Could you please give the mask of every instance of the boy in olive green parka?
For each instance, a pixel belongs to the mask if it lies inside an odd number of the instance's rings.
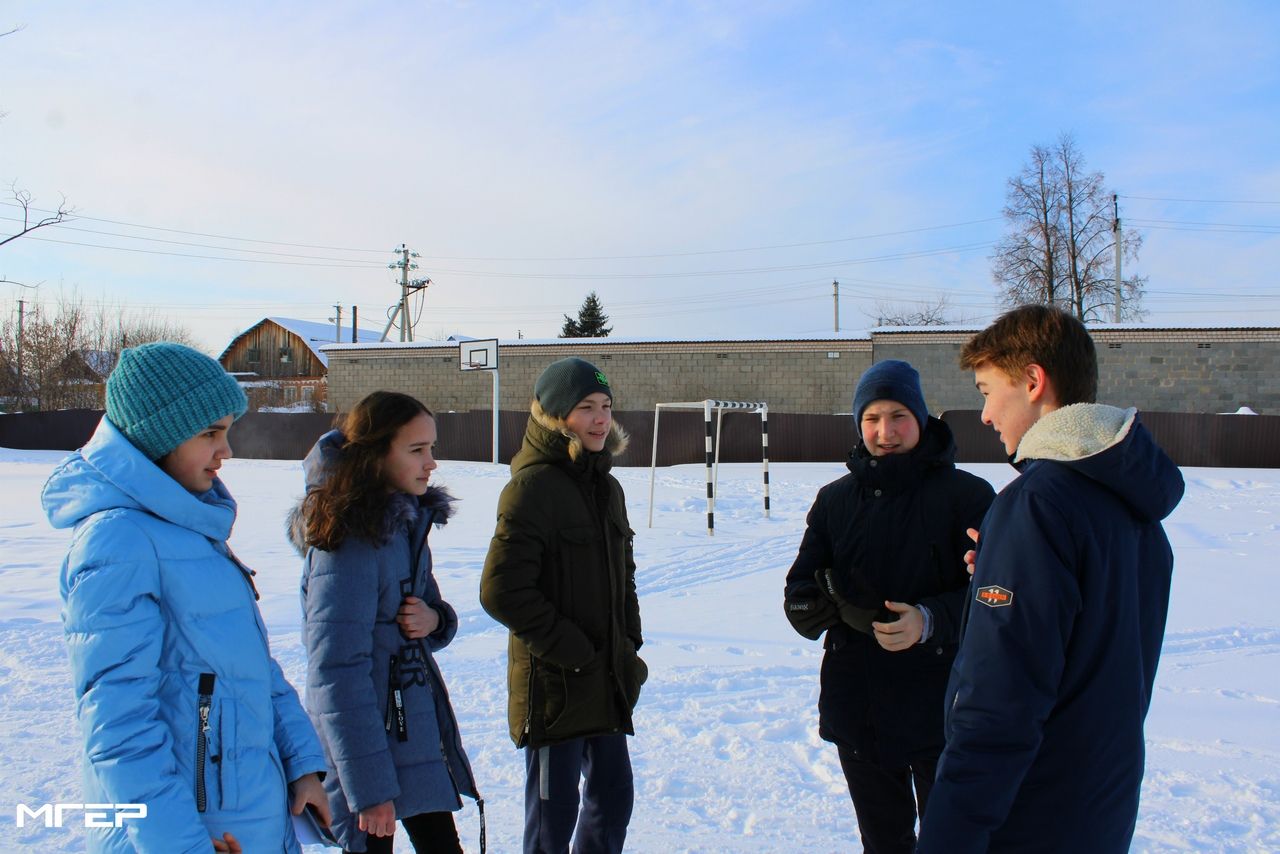
[[[566,851],[576,829],[576,851],[621,852],[632,808],[633,786],[626,736],[633,734],[632,713],[648,670],[637,654],[642,640],[630,528],[622,488],[610,472],[613,456],[625,450],[626,435],[612,419],[612,391],[604,374],[583,359],[569,358],[551,364],[539,378],[522,447],[511,462],[512,477],[499,499],[497,524],[481,579],[481,603],[487,612],[510,630],[508,671],[510,728],[515,745],[526,750],[526,819],[524,849],[526,853]]]

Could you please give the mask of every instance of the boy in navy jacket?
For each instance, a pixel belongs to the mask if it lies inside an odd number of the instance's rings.
[[[1023,306],[1005,314],[962,348],[961,368],[974,371],[976,386],[985,399],[981,420],[995,428],[1020,475],[998,495],[982,524],[963,635],[947,691],[946,743],[922,827],[918,851],[1125,852],[1134,833],[1144,761],[1143,723],[1148,710],[1167,616],[1173,556],[1161,524],[1182,498],[1184,483],[1178,470],[1138,420],[1136,412],[1096,404],[1097,366],[1093,343],[1083,325],[1065,312],[1043,306]]]

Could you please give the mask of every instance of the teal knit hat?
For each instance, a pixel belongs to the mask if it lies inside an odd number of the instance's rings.
[[[156,342],[124,350],[106,385],[106,418],[151,460],[159,459],[210,425],[229,415],[238,418],[247,410],[247,397],[238,384],[217,361],[184,345],[167,342]]]

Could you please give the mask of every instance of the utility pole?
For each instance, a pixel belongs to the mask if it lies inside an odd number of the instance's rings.
[[[834,315],[834,332],[839,334],[839,287],[838,280],[833,280],[833,293]]]
[[[1115,292],[1114,323],[1120,323],[1122,316],[1121,310],[1122,302],[1122,236],[1121,223],[1118,211],[1118,195],[1113,193],[1113,234],[1115,258],[1114,262],[1115,268]]]
[[[17,398],[19,411],[25,411],[25,388],[23,364],[23,349],[25,300],[17,299],[18,313],[16,349],[16,364]],[[31,285],[4,277],[0,277],[0,283],[16,285],[23,288],[38,290],[39,284]]]
[[[342,319],[342,306],[338,303],[334,303],[335,315],[334,319],[335,325],[335,343],[341,343]]]
[[[392,250],[401,255],[401,260],[388,265],[388,269],[400,269],[401,296],[397,309],[393,313],[381,340],[385,340],[391,326],[395,321],[396,315],[400,315],[400,341],[413,341],[413,331],[409,305],[409,295],[411,291],[421,290],[431,284],[431,278],[409,280],[409,271],[418,269],[418,264],[410,260],[419,257],[419,253],[411,252],[403,242],[398,250]]]
[[[23,344],[24,300],[17,300],[18,308],[17,340],[16,345],[17,377],[17,395],[19,411],[25,411],[25,388],[23,366]]]
[[[358,305],[353,305],[352,312],[351,343],[358,343]]]
[[[400,264],[401,276],[401,316],[400,339],[402,341],[412,341],[412,329],[409,311],[408,298],[408,274],[410,269],[409,252],[406,245],[402,244],[400,249],[402,257]]]

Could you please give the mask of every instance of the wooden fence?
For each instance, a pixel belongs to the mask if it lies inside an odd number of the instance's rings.
[[[1180,466],[1280,468],[1280,416],[1256,416],[1147,412],[1140,416],[1160,444]],[[851,416],[769,413],[769,454],[772,462],[819,462],[844,460],[858,438]],[[335,424],[332,414],[292,413],[249,413],[235,423],[229,436],[237,457],[253,459],[301,459],[318,437]],[[52,412],[0,415],[0,448],[73,450],[88,440],[102,415],[100,410],[68,410]],[[492,456],[490,412],[440,413],[438,417],[438,459],[488,461]],[[701,463],[704,458],[704,429],[702,412],[668,411],[662,414],[658,465]],[[1002,462],[1007,458],[995,432],[980,422],[978,411],[950,411],[941,415],[955,433],[961,462]],[[760,418],[754,413],[730,413],[724,414],[720,458],[725,462],[755,462],[761,457]],[[631,435],[630,447],[616,462],[623,466],[648,466],[652,447],[653,412],[616,412],[616,419]],[[520,445],[528,413],[503,410],[500,419],[500,460],[507,463]]]

